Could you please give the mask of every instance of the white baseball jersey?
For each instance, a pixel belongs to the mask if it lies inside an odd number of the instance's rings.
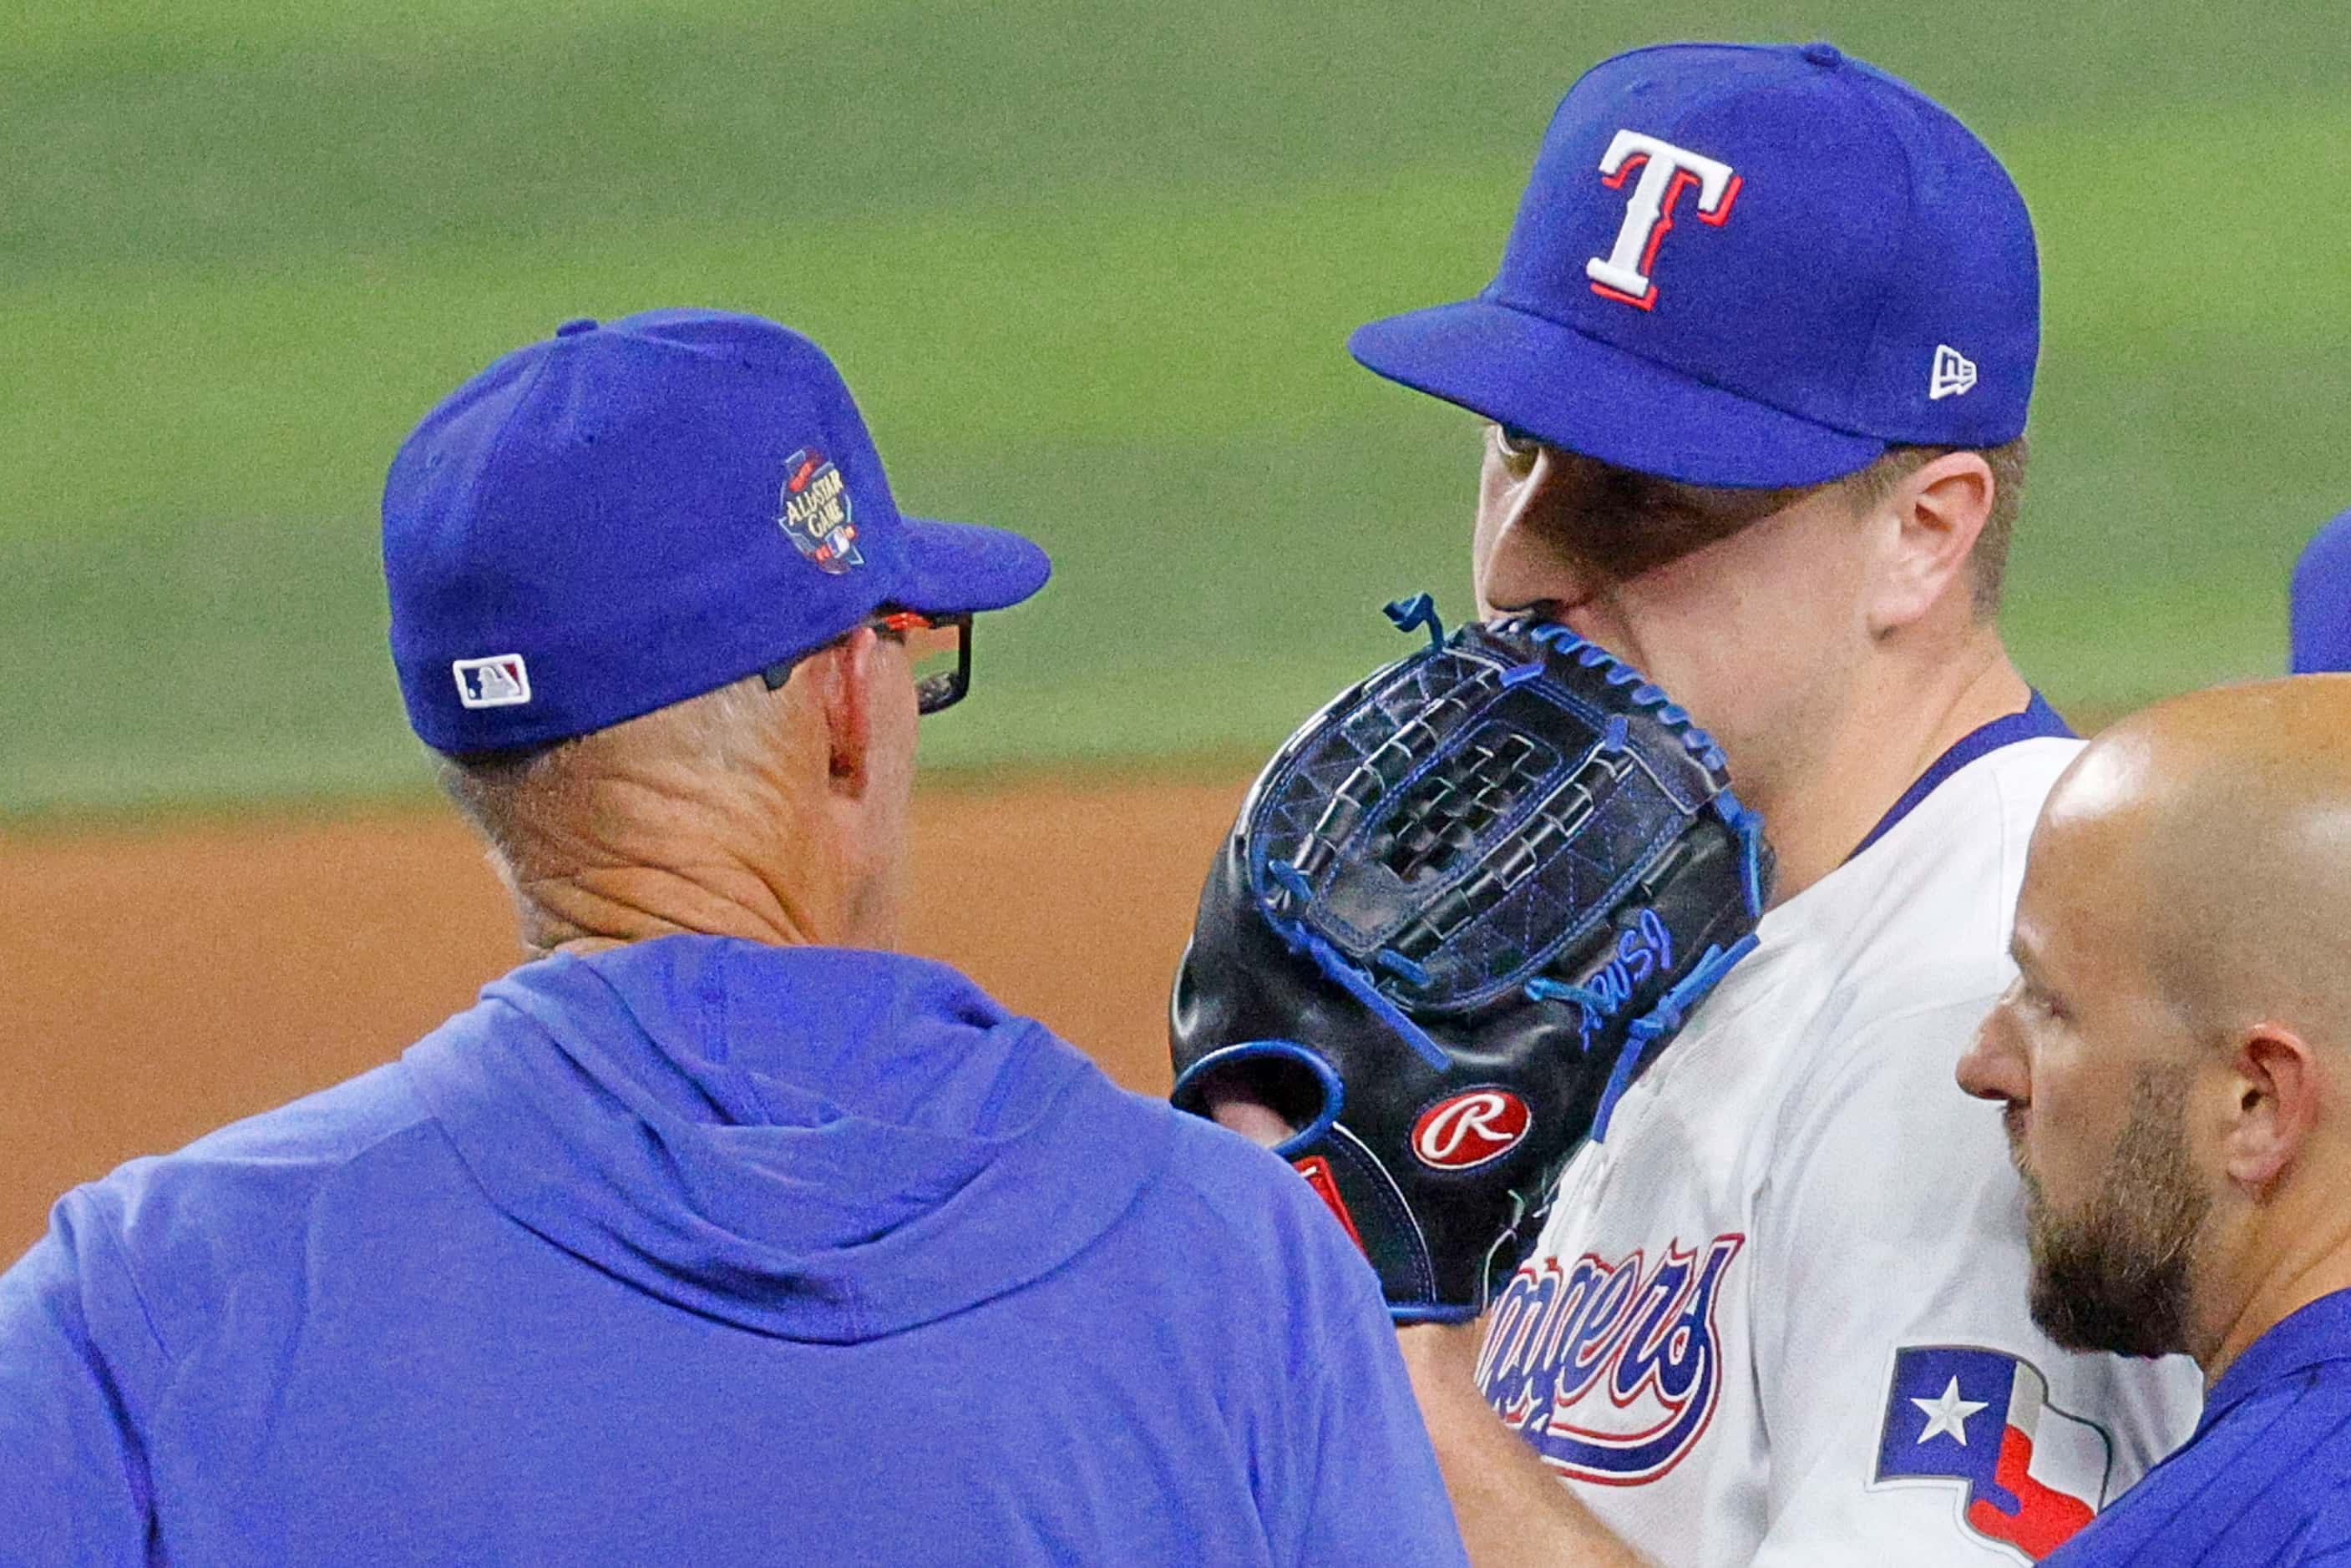
[[[2154,1362],[2061,1352],[2030,1323],[2022,1197],[1996,1109],[1964,1096],[1952,1074],[1978,1023],[2013,975],[2006,949],[2030,832],[2043,799],[2079,742],[2042,737],[2002,746],[1960,766],[1860,855],[1765,917],[1758,950],[1733,971],[1617,1106],[1604,1142],[1585,1145],[1570,1163],[1537,1251],[1491,1310],[1478,1373],[1489,1400],[1612,1529],[1667,1568],[1768,1564],[1978,1568],[2043,1556],[2193,1429],[2201,1377],[2184,1357]]]

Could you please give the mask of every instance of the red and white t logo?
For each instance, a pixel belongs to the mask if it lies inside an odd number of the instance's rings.
[[[1658,292],[1647,275],[1665,234],[1674,226],[1672,212],[1686,187],[1698,186],[1699,221],[1718,227],[1728,220],[1742,182],[1729,165],[1641,133],[1620,129],[1599,163],[1605,186],[1620,190],[1635,167],[1642,169],[1613,250],[1606,257],[1591,257],[1586,270],[1595,294],[1645,309],[1653,309]]]

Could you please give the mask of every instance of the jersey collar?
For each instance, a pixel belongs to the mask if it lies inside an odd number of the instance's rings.
[[[1932,792],[1966,765],[2002,747],[2023,741],[2044,738],[2074,739],[2075,733],[2036,689],[2026,709],[1998,718],[1968,733],[1946,751],[1916,780],[1847,857],[1848,862],[1866,850],[1926,800]]]
[[[2351,1291],[2340,1291],[2323,1296],[2292,1313],[2260,1336],[2232,1362],[2210,1388],[2198,1432],[2210,1428],[2231,1407],[2263,1388],[2325,1363],[2351,1358]]]

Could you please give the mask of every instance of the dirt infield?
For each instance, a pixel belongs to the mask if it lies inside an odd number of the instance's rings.
[[[47,1205],[66,1187],[390,1059],[517,960],[504,898],[475,844],[447,813],[420,809],[296,821],[215,823],[0,840],[0,1007],[8,1082],[0,1100],[0,1265],[41,1232]],[[1107,781],[1077,786],[1029,784],[995,794],[940,791],[917,799],[918,906],[909,945],[959,965],[1010,1006],[1043,1019],[1132,1088],[1164,1093],[1165,992],[1210,852],[1245,784]]]

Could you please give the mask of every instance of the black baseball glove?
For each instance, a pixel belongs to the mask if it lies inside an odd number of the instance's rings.
[[[1177,1106],[1205,1115],[1226,1098],[1266,1106],[1294,1130],[1277,1150],[1294,1163],[1364,1247],[1400,1321],[1474,1318],[1532,1243],[1561,1168],[1583,1137],[1604,1137],[1616,1100],[1675,1034],[1686,1014],[1751,947],[1773,870],[1759,818],[1730,794],[1722,753],[1659,688],[1564,627],[1519,618],[1468,626],[1446,639],[1426,597],[1388,607],[1400,628],[1428,627],[1431,645],[1343,692],[1289,739],[1256,783],[1208,878],[1174,993],[1171,1033]]]

